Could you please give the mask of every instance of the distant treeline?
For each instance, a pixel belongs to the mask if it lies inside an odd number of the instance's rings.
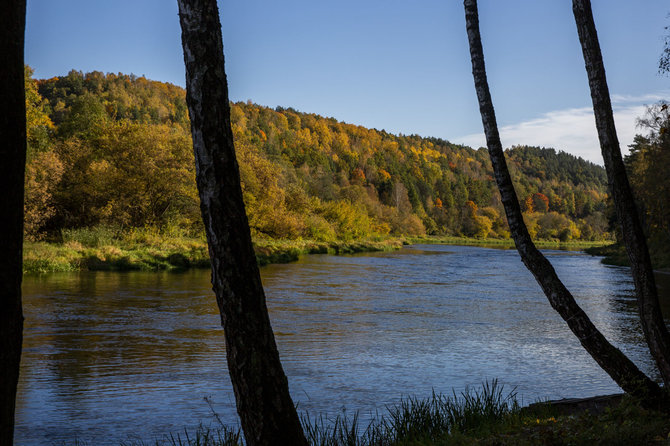
[[[348,240],[388,235],[455,235],[506,238],[509,234],[486,149],[476,150],[440,139],[408,135],[396,135],[286,108],[273,109],[250,103],[231,103],[231,119],[247,211],[253,235],[258,238],[305,238],[317,240]],[[71,72],[66,76],[34,81],[30,68],[26,67],[29,148],[26,181],[26,236],[33,239],[58,238],[61,230],[104,225],[120,228],[177,226],[196,233],[201,230],[189,123],[183,88],[133,75]],[[514,147],[506,152],[510,168],[531,234],[537,238],[597,240],[613,237],[608,231],[606,179],[603,168],[563,152],[535,147]]]

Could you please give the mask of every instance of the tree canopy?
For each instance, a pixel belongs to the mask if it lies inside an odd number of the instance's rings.
[[[245,201],[253,236],[264,238],[354,239],[384,235],[457,235],[501,238],[509,235],[501,203],[495,192],[491,165],[484,149],[477,150],[437,138],[393,134],[283,107],[273,109],[248,102],[231,104],[231,118]],[[44,80],[32,80],[30,68],[26,68],[30,151],[27,180],[26,229],[29,237],[38,238],[58,233],[59,229],[100,225],[123,227],[175,224],[200,231],[192,154],[184,89],[133,75],[71,72],[67,75]],[[603,168],[555,149],[518,146],[505,151],[518,192],[529,203],[546,198],[524,209],[534,236],[560,240],[609,238],[606,215],[606,182]]]

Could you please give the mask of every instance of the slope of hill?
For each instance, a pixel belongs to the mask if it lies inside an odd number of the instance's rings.
[[[436,234],[504,238],[508,233],[487,153],[435,138],[392,134],[286,108],[273,109],[250,103],[231,104],[231,118],[248,216],[254,237],[272,239],[351,240],[375,236]],[[185,94],[180,87],[130,75],[71,72],[66,76],[34,81],[27,69],[27,89],[31,91],[29,110],[35,117],[29,124],[30,151],[27,172],[26,228],[28,237],[58,236],[63,229],[104,225],[119,228],[176,226],[196,232],[200,227]],[[586,240],[609,238],[605,211],[606,183],[603,168],[568,154],[534,147],[515,147],[507,151],[510,167],[531,233],[541,239]]]

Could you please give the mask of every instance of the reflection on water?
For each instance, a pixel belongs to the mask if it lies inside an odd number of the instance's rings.
[[[343,408],[361,411],[363,418],[406,395],[428,396],[433,390],[448,391],[493,378],[516,388],[526,403],[541,398],[588,396],[619,390],[584,351],[552,309],[514,251],[452,246],[416,246],[396,252],[348,256],[310,256],[294,264],[267,266],[262,271],[273,325],[295,403],[313,413],[334,413]],[[214,408],[225,421],[236,423],[234,400],[226,367],[222,332],[207,270],[175,274],[149,273],[79,273],[24,278],[25,339],[17,412],[16,444],[41,445],[79,438],[93,444],[117,444],[128,437],[150,440],[156,436],[213,421],[213,415],[202,397],[211,396]],[[557,270],[597,326],[647,373],[658,376],[643,341],[631,291],[633,284],[625,268],[602,266],[598,259],[578,253],[546,251]],[[657,276],[664,306],[670,303],[670,275]]]

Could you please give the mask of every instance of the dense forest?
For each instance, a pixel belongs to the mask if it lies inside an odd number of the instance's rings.
[[[647,108],[646,115],[638,120],[639,127],[647,131],[647,135],[637,135],[630,147],[630,152],[624,159],[629,176],[643,228],[648,239],[649,248],[653,263],[657,267],[670,268],[670,109],[667,102],[662,101]],[[623,251],[619,257],[623,258]]]
[[[278,239],[349,240],[390,235],[451,235],[484,238],[507,238],[509,234],[486,149],[477,150],[436,138],[392,134],[286,108],[273,109],[248,102],[231,104],[231,117],[246,206],[252,232],[255,238]],[[183,88],[133,75],[72,72],[65,76],[42,80],[32,79],[32,70],[26,66],[26,83],[29,150],[26,178],[26,237],[33,240],[58,238],[63,229],[103,226],[118,228],[148,227],[177,227],[195,233],[201,232],[189,123]],[[596,240],[612,238],[608,228],[606,178],[603,168],[560,151],[534,147],[513,147],[505,152],[531,235],[539,239],[572,240]]]

